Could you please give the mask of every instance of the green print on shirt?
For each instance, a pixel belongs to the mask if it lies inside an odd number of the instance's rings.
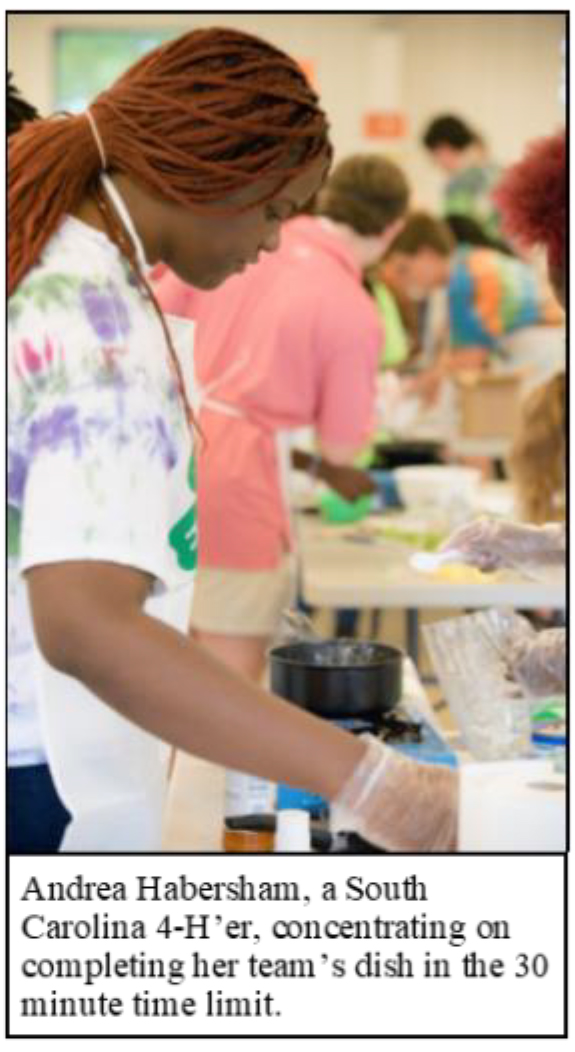
[[[45,312],[55,305],[65,309],[75,306],[75,302],[81,284],[80,279],[65,273],[60,273],[36,276],[31,273],[20,285],[16,291],[9,299],[7,309],[9,323],[16,322],[28,301],[41,312]]]
[[[17,558],[20,553],[21,511],[9,503],[7,507],[8,517],[7,542],[8,558]]]
[[[196,468],[193,455],[190,459],[188,474],[188,483],[194,498],[191,507],[169,532],[169,543],[176,553],[178,565],[181,569],[192,571],[196,569],[198,557],[198,546],[196,480]]]

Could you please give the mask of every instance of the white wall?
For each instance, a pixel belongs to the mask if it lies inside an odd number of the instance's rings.
[[[432,116],[440,112],[454,112],[468,119],[489,141],[494,156],[502,163],[508,163],[520,157],[527,142],[554,131],[565,122],[565,111],[559,100],[561,66],[560,43],[565,34],[565,18],[561,15],[518,14],[514,15],[489,15],[401,16],[388,20],[401,25],[406,40],[405,101],[416,136]],[[431,198],[440,181],[424,152],[412,138],[404,158],[413,180],[425,199]]]
[[[52,38],[54,29],[71,26],[181,26],[183,32],[195,27],[224,24],[260,34],[300,58],[314,59],[322,101],[329,115],[337,156],[363,149],[385,149],[380,143],[363,140],[360,121],[369,94],[369,42],[380,28],[394,28],[404,37],[404,55],[401,90],[410,128],[409,139],[399,148],[386,148],[405,164],[415,186],[418,200],[431,206],[436,201],[441,181],[417,141],[425,121],[440,111],[454,111],[472,121],[492,144],[494,154],[504,163],[520,156],[526,141],[554,130],[565,118],[559,102],[560,42],[564,34],[564,16],[556,14],[474,15],[431,14],[423,15],[192,14],[188,15],[14,14],[8,16],[8,62],[23,93],[45,113],[54,108]]]

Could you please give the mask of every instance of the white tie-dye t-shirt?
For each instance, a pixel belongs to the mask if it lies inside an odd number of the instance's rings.
[[[197,561],[196,501],[191,437],[161,325],[152,305],[143,298],[123,257],[105,235],[69,217],[51,239],[40,261],[20,284],[8,303],[8,522],[9,544],[8,587],[9,763],[19,765],[43,762],[45,755],[38,713],[37,654],[23,573],[34,565],[74,560],[103,560],[134,567],[154,576],[158,593],[188,583]]]

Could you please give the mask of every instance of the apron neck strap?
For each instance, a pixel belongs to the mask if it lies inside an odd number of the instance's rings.
[[[105,191],[112,202],[130,237],[133,243],[139,265],[145,275],[152,269],[146,258],[142,242],[136,230],[130,214],[126,205],[123,199],[115,185],[107,173],[102,173],[100,177]]]

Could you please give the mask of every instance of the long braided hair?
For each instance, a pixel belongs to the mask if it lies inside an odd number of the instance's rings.
[[[214,212],[223,198],[271,175],[280,179],[257,203],[263,203],[322,154],[331,154],[326,117],[298,65],[282,51],[256,37],[232,29],[195,30],[148,53],[94,100],[89,109],[97,128],[109,170],[124,173],[155,196],[203,213]],[[182,393],[183,385],[179,364],[160,308],[138,263],[131,239],[122,228],[99,185],[102,162],[99,146],[86,115],[58,115],[26,125],[9,139],[8,228],[8,295],[13,294],[67,214],[73,212],[87,194],[92,195],[100,210],[109,235],[132,267],[142,293],[152,302],[160,318]]]

